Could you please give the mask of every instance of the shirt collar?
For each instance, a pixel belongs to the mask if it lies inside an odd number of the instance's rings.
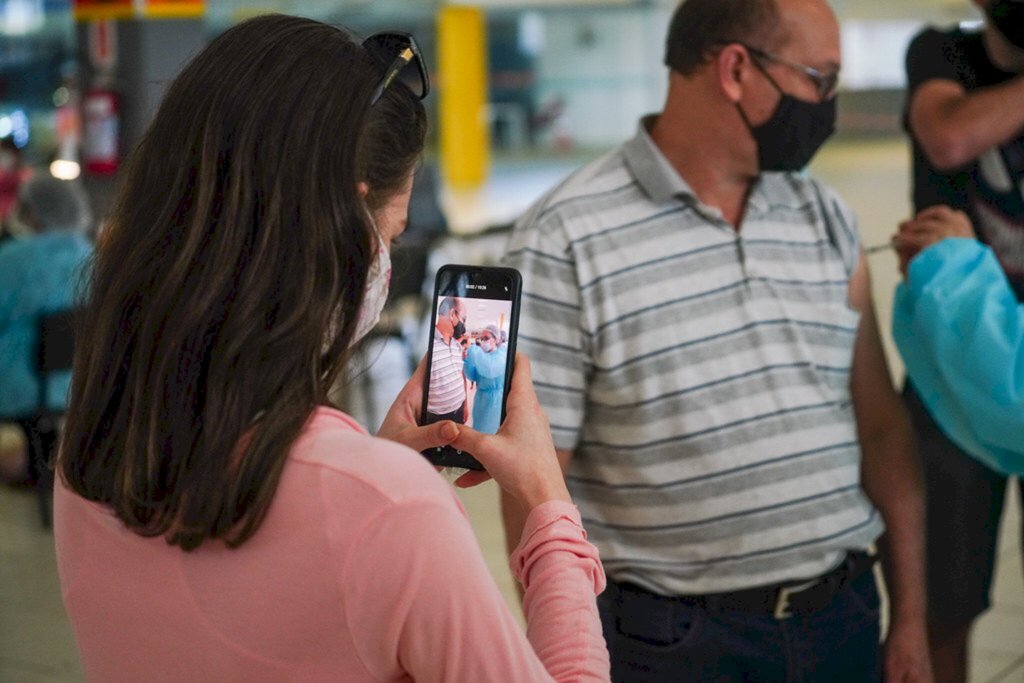
[[[659,149],[648,132],[658,118],[655,113],[642,118],[639,124],[637,134],[624,145],[624,155],[626,163],[643,191],[655,202],[662,203],[674,198],[690,197],[696,200],[696,196],[691,188],[675,170]]]
[[[625,143],[623,150],[626,163],[637,182],[651,200],[660,204],[673,199],[689,200],[699,205],[700,201],[689,184],[680,176],[652,139],[649,132],[657,119],[657,114],[650,114],[641,118],[636,136]],[[748,200],[748,207],[758,213],[765,213],[771,204],[765,195],[765,185],[772,182],[770,177],[778,174],[762,174],[753,182]]]

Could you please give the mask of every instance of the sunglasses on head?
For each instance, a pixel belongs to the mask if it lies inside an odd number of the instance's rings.
[[[389,86],[396,80],[405,85],[416,98],[422,99],[429,93],[429,79],[420,51],[413,37],[407,33],[395,31],[374,33],[363,41],[362,46],[384,70],[383,77],[375,89],[371,98],[371,106],[378,101]]]

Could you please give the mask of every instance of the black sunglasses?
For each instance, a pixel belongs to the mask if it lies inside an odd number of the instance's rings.
[[[385,71],[371,98],[371,106],[379,100],[385,91],[396,79],[402,83],[419,99],[423,99],[429,92],[429,79],[420,51],[412,35],[403,32],[391,31],[372,34],[362,42],[362,46]]]

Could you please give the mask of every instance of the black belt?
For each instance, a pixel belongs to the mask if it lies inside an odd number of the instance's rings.
[[[827,607],[834,597],[866,572],[871,570],[877,559],[877,555],[861,551],[849,551],[839,566],[823,575],[806,581],[748,589],[732,592],[690,596],[676,596],[668,597],[654,594],[641,587],[628,583],[615,583],[615,588],[624,593],[645,597],[659,602],[674,601],[698,605],[709,610],[731,610],[758,613],[768,613],[781,620],[797,615],[807,615]]]

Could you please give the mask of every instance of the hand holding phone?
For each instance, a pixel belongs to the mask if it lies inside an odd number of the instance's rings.
[[[495,434],[505,417],[506,401],[513,373],[521,287],[521,279],[517,270],[506,268],[446,265],[439,271],[435,284],[421,418],[423,425],[446,421],[468,426],[479,432]],[[466,451],[448,446],[440,446],[421,451],[433,464],[479,470],[484,467]]]
[[[377,434],[378,437],[384,438],[420,451],[450,444],[458,434],[459,428],[451,422],[439,422],[424,426],[420,424],[419,418],[422,402],[422,390],[425,381],[427,360],[424,356],[413,375],[401,391],[386,415]]]
[[[454,482],[461,487],[470,487],[492,478],[527,510],[550,500],[571,501],[555,451],[547,418],[537,399],[533,386],[529,361],[520,354],[515,357],[516,366],[507,401],[507,417],[498,434],[490,435],[463,428],[451,446],[473,453],[486,469],[486,472],[469,471]]]

